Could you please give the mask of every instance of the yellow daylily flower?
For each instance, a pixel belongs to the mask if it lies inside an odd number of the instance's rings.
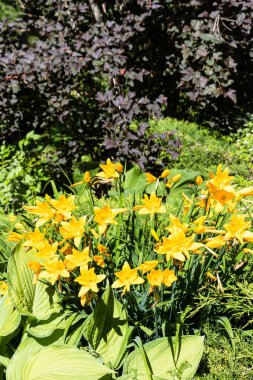
[[[198,186],[200,186],[203,182],[203,178],[199,175],[197,176],[195,181]]]
[[[80,243],[85,230],[86,217],[85,216],[81,217],[78,221],[73,215],[71,219],[69,222],[63,222],[61,223],[62,225],[59,230],[64,239],[68,240],[69,239],[74,239],[74,244],[78,247]]]
[[[114,163],[108,158],[106,162],[106,164],[100,164],[101,169],[102,167],[102,172],[99,172],[96,176],[103,179],[109,180],[110,182],[114,180],[115,179],[119,178],[119,173],[116,169],[120,169],[120,173],[121,172],[123,168],[122,165],[120,167],[118,162],[117,164]]]
[[[59,223],[63,220],[67,220],[71,218],[72,212],[72,211],[76,209],[76,207],[74,203],[75,197],[74,195],[67,197],[64,194],[60,196],[58,200],[54,199],[51,199],[51,203],[55,209],[56,211],[55,216],[54,218],[57,223]]]
[[[41,272],[42,266],[41,264],[35,261],[30,261],[28,264],[28,266],[31,270],[35,272],[34,275],[33,280],[33,284],[36,284],[38,280],[39,276]]]
[[[122,164],[120,162],[116,162],[118,163],[115,163],[115,169],[118,173],[122,173],[124,169]]]
[[[151,286],[150,289],[149,293],[150,293],[154,290],[154,286],[160,286],[163,284],[166,286],[170,287],[171,286],[173,282],[177,280],[177,278],[173,270],[170,270],[166,268],[164,271],[160,270],[152,270],[147,276],[147,278]]]
[[[36,223],[36,226],[37,228],[44,224],[48,222],[52,219],[54,215],[54,211],[50,206],[47,201],[44,201],[42,202],[38,200],[36,200],[36,206],[25,206],[24,208],[32,214],[40,216]]]
[[[251,222],[245,220],[246,216],[247,215],[240,215],[234,214],[231,218],[230,222],[228,224],[224,225],[224,229],[227,231],[225,235],[225,239],[230,240],[236,238],[242,244],[243,244],[244,236],[248,236],[244,234],[247,232],[251,232],[246,230],[251,226]]]
[[[146,177],[147,183],[150,184],[156,181],[157,179],[155,176],[150,173],[145,173]]]
[[[244,188],[236,192],[236,197],[237,199],[241,199],[245,197],[253,195],[253,186],[251,186],[247,188]]]
[[[245,248],[244,247],[243,252],[253,254],[253,250],[248,248]]]
[[[37,248],[38,244],[43,243],[45,238],[45,234],[41,233],[39,229],[37,228],[32,232],[31,232],[24,234],[25,240],[24,244],[22,245],[32,248]]]
[[[110,224],[117,224],[117,223],[114,219],[119,213],[124,212],[128,210],[127,208],[111,209],[110,206],[106,205],[102,208],[94,207],[94,211],[95,215],[94,220],[98,225],[99,233],[102,234],[106,231],[107,226]]]
[[[166,187],[171,188],[174,184],[175,183],[179,181],[182,176],[182,174],[176,174],[176,175],[172,177],[169,179],[168,180],[166,184]]]
[[[234,176],[229,176],[229,170],[230,169],[226,168],[222,171],[222,164],[219,164],[217,168],[216,175],[212,175],[211,173],[211,180],[208,182],[210,183],[216,187],[221,188],[223,188],[229,185],[231,184],[229,183],[233,180]]]
[[[204,226],[204,222],[206,221],[207,216],[205,215],[203,216],[198,218],[191,223],[196,227],[193,228],[195,233],[200,234],[204,233],[206,228],[206,226]]]
[[[161,173],[160,178],[164,178],[163,179],[169,176],[170,172],[170,170],[168,169],[166,169]]]
[[[90,292],[92,293],[87,293],[80,297],[80,299],[81,297],[80,302],[82,306],[87,305],[91,302],[93,297],[94,293]]]
[[[90,290],[93,292],[98,292],[98,288],[97,284],[103,281],[106,277],[105,275],[97,275],[94,268],[89,269],[81,268],[80,267],[80,271],[81,275],[74,280],[74,281],[79,283],[81,286],[81,288],[78,295],[79,297],[83,297]]]
[[[165,207],[161,205],[162,198],[157,197],[155,193],[153,192],[152,192],[149,199],[148,194],[144,194],[144,198],[141,200],[144,204],[145,205],[134,206],[133,209],[135,210],[139,210],[138,214],[143,215],[150,214],[151,218],[152,217],[157,213],[165,213],[166,211]]]
[[[39,278],[44,278],[48,280],[52,285],[54,285],[56,281],[60,279],[61,277],[68,278],[70,275],[65,266],[64,262],[60,261],[56,258],[54,258],[54,259],[46,261],[43,265],[44,265],[45,270],[41,271],[40,275],[39,273]]]
[[[18,219],[18,217],[16,215],[12,214],[11,213],[8,217],[9,220],[14,223],[15,222],[16,222],[14,226],[15,229],[20,230],[24,230],[25,228],[21,222],[17,221]]]
[[[91,175],[89,171],[86,171],[84,174],[83,179],[82,181],[75,183],[70,186],[72,188],[76,186],[81,185],[86,183],[90,183],[91,179]]]
[[[163,242],[155,244],[155,251],[160,254],[166,254],[166,259],[168,262],[171,258],[176,259],[180,261],[185,261],[185,258],[189,258],[189,251],[192,251],[196,253],[200,253],[199,248],[203,247],[203,244],[194,242],[195,235],[189,236],[191,237],[186,237],[185,233],[181,229],[172,234],[167,238],[163,236]]]
[[[72,250],[72,254],[66,256],[64,262],[68,270],[70,270],[70,271],[76,268],[76,267],[80,267],[86,269],[88,269],[88,263],[92,261],[92,260],[89,255],[90,251],[89,247],[87,247],[82,251],[81,252],[73,248]]]
[[[247,232],[246,230],[243,234],[243,240],[247,242],[253,243],[253,232],[247,230]]]
[[[103,269],[105,265],[104,266],[105,261],[104,257],[101,255],[94,255],[93,257],[93,261],[97,263],[96,264],[102,267]]]
[[[102,254],[106,253],[107,251],[107,247],[101,244],[98,244],[97,247],[98,251]]]
[[[24,234],[17,233],[13,231],[12,231],[8,234],[7,241],[10,242],[18,242],[24,238]]]
[[[177,280],[177,276],[175,274],[173,270],[170,270],[166,268],[163,272],[163,278],[162,283],[166,286],[170,287],[171,286],[173,282]]]
[[[50,244],[47,240],[43,240],[43,241],[38,243],[36,246],[37,251],[34,255],[38,257],[47,260],[51,259],[56,256],[56,253],[58,248],[58,244],[56,241],[54,244]]]
[[[207,271],[206,274],[206,276],[210,278],[214,281],[217,281],[216,275],[215,277],[210,271]]]
[[[184,203],[184,210],[183,214],[184,216],[187,215],[188,211],[189,211],[193,204],[193,200],[189,198],[186,194],[182,193],[182,195]]]
[[[212,249],[215,248],[219,248],[226,244],[226,240],[225,240],[224,236],[218,236],[216,237],[207,239],[207,243],[204,245],[207,246],[207,247]]]
[[[236,195],[236,193],[233,187],[231,186],[226,186],[222,188],[219,188],[215,186],[211,183],[209,183],[209,189],[211,197],[219,204],[221,205],[221,209],[232,200],[235,199]]]
[[[150,289],[149,293],[150,293],[154,290],[154,286],[160,286],[162,285],[163,277],[163,273],[161,269],[155,270],[153,269],[147,276],[148,281],[150,285]]]
[[[131,269],[128,263],[129,262],[125,262],[122,268],[122,271],[116,272],[115,274],[119,279],[115,281],[112,285],[112,288],[117,288],[124,287],[122,294],[123,295],[128,291],[130,290],[130,286],[132,285],[136,285],[141,284],[145,282],[142,278],[138,276],[137,268],[133,269]]]
[[[159,237],[157,233],[154,229],[151,229],[151,234],[156,241],[158,242],[159,241]]]
[[[181,230],[185,233],[187,232],[188,228],[188,224],[184,223],[182,223],[178,217],[176,217],[172,214],[170,214],[170,218],[171,224],[167,227],[164,228],[169,231],[171,233],[178,232],[176,231]]]
[[[136,268],[140,270],[144,273],[142,274],[144,274],[150,271],[156,267],[158,265],[159,261],[157,260],[153,260],[151,261],[143,261],[145,262],[141,264],[141,265]]]
[[[222,234],[226,233],[222,230],[218,230],[213,227],[205,226],[204,223],[205,222],[207,217],[205,216],[203,216],[196,219],[196,220],[192,222],[192,229],[193,229],[195,233],[199,234],[206,233],[210,233]]]

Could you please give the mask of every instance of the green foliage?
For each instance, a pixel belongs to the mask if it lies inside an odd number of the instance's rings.
[[[122,307],[119,301],[116,300],[113,295],[112,289],[108,287],[101,298],[94,311],[87,320],[87,326],[84,333],[85,337],[93,349],[103,358],[104,362],[116,369],[120,366],[122,359],[126,355],[128,342],[130,338],[132,330],[128,325],[126,312]]]
[[[28,267],[28,263],[33,260],[33,256],[30,252],[26,252],[21,242],[16,246],[14,253],[9,259],[7,273],[9,286],[8,290],[8,294],[12,303],[19,312],[23,315],[28,315],[40,319],[47,319],[50,315],[59,310],[57,306],[58,299],[53,287],[49,287],[42,282],[33,283],[33,274]]]
[[[19,11],[16,6],[15,9],[13,6],[8,3],[8,1],[1,0],[0,3],[0,21],[1,21],[6,18],[10,19],[8,20],[12,20],[16,19],[19,14]]]
[[[235,143],[236,153],[239,158],[246,163],[248,170],[248,176],[250,180],[253,180],[253,121],[249,121],[251,122],[246,123],[243,128],[239,129],[236,135],[235,136]],[[253,116],[250,117],[253,118]]]
[[[0,298],[0,312],[1,310],[0,317],[0,344],[2,344],[1,338],[10,335],[17,330],[18,327],[21,321],[21,317],[17,310],[15,308],[9,301],[8,297],[6,296]],[[5,344],[7,343],[5,340]]]
[[[179,341],[180,349],[177,358],[175,354],[176,350],[176,338],[172,337],[160,338],[142,345],[139,344],[137,348],[131,353],[125,361],[124,364],[123,374],[129,374],[133,380],[145,379],[152,380],[187,380],[192,379],[197,369],[204,350],[204,341],[203,337],[197,336],[182,336]]]
[[[192,309],[191,316],[198,314],[201,309],[202,315],[202,319],[204,320],[210,316],[227,315],[233,323],[240,327],[251,326],[253,325],[253,307],[252,305],[253,301],[252,266],[247,266],[247,260],[242,261],[240,260],[235,268],[240,267],[244,267],[244,271],[242,273],[242,268],[239,269],[241,272],[240,276],[235,276],[236,270],[230,274],[228,280],[223,286],[222,291],[217,288],[217,284],[208,284],[208,289],[203,289],[196,294],[195,300]]]
[[[75,172],[78,182],[69,186],[72,196],[63,195],[54,185],[55,200],[47,195],[44,200],[36,202],[36,206],[27,206],[18,218],[0,218],[2,238],[8,248],[17,241],[14,252],[2,257],[8,264],[1,265],[0,300],[0,360],[3,379],[6,373],[7,380],[42,378],[58,379],[63,377],[63,372],[69,378],[77,379],[85,373],[89,379],[158,380],[191,380],[195,374],[203,352],[202,326],[207,321],[214,319],[228,341],[234,357],[238,358],[237,336],[232,326],[233,322],[243,327],[252,323],[252,275],[253,271],[252,248],[253,238],[251,209],[242,198],[253,195],[253,187],[240,190],[233,187],[230,172],[219,165],[213,178],[206,182],[196,181],[199,171],[181,170],[179,175],[173,170],[164,170],[157,178],[150,173],[144,173],[136,167],[130,169],[108,159],[105,165],[87,163],[94,174]],[[231,370],[231,374],[237,374],[237,368]],[[207,365],[204,373],[209,375]]]
[[[235,355],[228,337],[221,327],[212,323],[213,324],[205,324],[203,330],[206,336],[204,354],[195,380],[251,380],[253,375],[252,360],[252,353],[253,337],[249,333],[247,337],[244,331],[237,329],[233,329],[235,348],[236,346],[236,355]]]
[[[241,186],[245,186],[249,185],[253,178],[252,161],[252,145],[251,140],[253,140],[252,129],[252,123],[248,123],[244,129],[240,130],[237,134],[226,136],[207,129],[196,124],[170,118],[166,118],[157,121],[153,120],[150,121],[150,133],[164,133],[173,131],[182,143],[182,147],[178,159],[173,162],[173,168],[183,169],[190,168],[194,170],[200,171],[203,176],[208,180],[210,172],[214,172],[218,164],[221,163],[230,168],[232,175],[235,175],[236,183]],[[164,152],[160,157],[161,161],[167,157]]]
[[[7,380],[23,380],[27,379],[34,380],[38,379],[59,380],[66,378],[74,380],[79,380],[84,375],[91,380],[98,380],[104,378],[104,376],[113,372],[108,368],[104,366],[90,354],[82,350],[64,345],[42,347],[31,352],[28,341],[28,345],[24,346],[16,353],[14,355],[7,370]],[[20,373],[20,362],[23,361],[23,365]],[[110,375],[107,379],[111,379]]]
[[[57,156],[51,146],[45,145],[46,141],[46,136],[35,134],[33,131],[28,133],[24,139],[20,140],[18,146],[3,142],[0,147],[0,207],[6,211],[11,211],[16,210],[31,200],[37,195],[42,194],[44,186],[49,180],[52,169],[47,162],[57,163]]]

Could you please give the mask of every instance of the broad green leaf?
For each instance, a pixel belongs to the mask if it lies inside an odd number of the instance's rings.
[[[160,197],[164,195],[164,193],[165,187],[166,187],[164,182],[160,181],[159,181],[157,185],[157,181],[156,181],[152,183],[148,185],[147,184],[146,190],[145,190],[147,194],[152,194],[150,193],[155,192],[158,197]]]
[[[160,338],[143,345],[143,347],[146,357],[146,364],[143,358],[143,354],[140,348],[138,348],[129,355],[124,364],[123,375],[130,374],[134,380],[149,379],[155,379],[172,380],[177,379],[184,380],[188,380],[192,379],[197,369],[203,353],[204,345],[204,338],[199,336],[182,336],[180,342],[180,349],[178,359],[176,365],[174,360],[175,346],[175,337],[169,338]],[[147,368],[147,364],[148,363],[149,372]]]
[[[0,353],[0,365],[3,365],[1,366],[7,367],[10,361],[10,360],[8,356],[1,355]]]
[[[126,172],[125,177],[124,191],[126,195],[127,194],[129,193],[138,195],[142,196],[142,195],[147,183],[146,179],[146,175],[141,170],[138,166],[134,166],[133,168]]]
[[[25,338],[19,345],[15,353],[12,357],[7,368],[6,375],[6,379],[9,380],[21,380],[20,377],[21,372],[24,365],[27,360],[31,355],[36,353],[44,347],[38,343],[34,338],[25,337]]]
[[[53,287],[39,281],[35,284],[33,284],[33,272],[28,267],[28,263],[35,259],[31,251],[26,252],[22,245],[22,242],[20,242],[9,259],[7,273],[9,286],[8,293],[12,303],[21,314],[25,315],[32,316],[38,319],[47,319],[53,313],[59,310],[59,306],[57,303],[57,295]]]
[[[15,309],[10,300],[8,296],[3,296],[5,297],[0,297],[0,337],[7,336],[11,334],[17,329],[19,325],[21,320],[21,316],[19,312]]]
[[[6,337],[1,339],[0,337],[0,366],[3,365],[1,366],[7,367],[9,364],[10,360],[14,353],[15,348],[11,345],[13,344],[7,344],[12,338],[14,336],[12,336],[14,334],[9,335],[8,338],[11,336],[10,340],[6,340]],[[18,328],[17,332],[17,334],[19,330]]]
[[[182,193],[186,194],[190,199],[192,199],[191,198],[195,191],[195,186],[194,186],[196,179],[197,176],[202,174],[200,172],[189,170],[182,170],[173,169],[171,172],[170,178],[175,175],[178,174],[182,174],[182,176],[179,181],[174,184],[170,190],[170,191],[166,198],[166,203],[173,206],[176,209],[178,209],[182,203],[183,199],[182,197]]]
[[[50,336],[56,329],[60,329],[64,330],[66,326],[67,320],[67,318],[69,314],[65,312],[61,312],[57,314],[53,314],[46,320],[38,320],[32,321],[29,328],[27,332],[31,335],[38,338],[44,338]]]
[[[84,333],[86,329],[87,323],[87,319],[86,315],[79,314],[78,313],[73,321],[72,320],[71,328],[69,328],[66,335],[65,336],[65,341],[64,343],[69,345],[76,346],[77,346],[82,338]]]
[[[113,293],[109,286],[105,291],[101,299],[95,309],[92,315],[88,318],[84,336],[100,356],[102,356],[105,363],[110,363],[114,368],[118,367],[122,359],[126,353],[126,349],[132,330],[128,325],[127,320],[126,313],[119,302],[114,298]]]
[[[105,375],[110,375],[113,371],[103,365],[96,359],[86,351],[64,345],[65,346],[55,346],[47,347],[27,358],[21,371],[19,380],[68,380],[76,380],[85,379],[94,380],[105,379]],[[112,377],[108,376],[108,380]],[[10,378],[6,379],[10,380]]]
[[[23,334],[21,343],[19,345],[14,355],[13,355],[7,368],[7,380],[21,380],[20,375],[25,364],[30,357],[46,347],[52,345],[56,346],[60,346],[64,344],[63,330],[56,330],[53,334],[48,337],[42,338],[35,338],[30,336],[26,333]],[[28,378],[24,378],[24,380],[28,380]]]

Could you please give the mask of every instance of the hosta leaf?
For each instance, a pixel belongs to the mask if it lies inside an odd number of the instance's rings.
[[[23,380],[20,375],[25,364],[30,357],[46,347],[54,345],[55,346],[63,346],[64,342],[63,330],[55,330],[53,334],[48,337],[42,338],[35,338],[30,336],[26,333],[23,334],[21,342],[16,350],[15,354],[13,355],[7,368],[7,380]],[[24,380],[28,380],[28,378],[24,378]]]
[[[204,338],[199,336],[182,336],[179,344],[180,349],[178,358],[175,365],[174,354],[176,350],[175,343],[175,337],[171,338],[160,338],[143,345],[147,364],[143,359],[143,354],[140,348],[138,348],[129,355],[124,364],[123,375],[131,375],[134,380],[147,379],[156,379],[171,380],[175,379],[188,380],[192,379],[197,369],[203,353],[204,345]]]
[[[33,338],[25,337],[25,338],[19,345],[15,353],[12,357],[7,368],[6,377],[7,380],[21,380],[20,375],[23,367],[28,358],[33,354],[37,353],[39,351],[44,347]]]
[[[78,313],[73,321],[72,320],[71,328],[68,329],[64,343],[69,345],[76,346],[77,346],[82,338],[84,333],[86,329],[87,323],[87,319],[86,315],[79,314]]]
[[[28,267],[28,263],[34,259],[33,255],[30,251],[28,252],[24,249],[21,241],[17,246],[13,253],[9,258],[7,274],[8,274],[8,282],[9,284],[8,293],[12,303],[21,314],[25,315],[32,316],[38,319],[46,319],[54,312],[59,311],[59,306],[57,303],[57,296],[53,287],[39,281],[35,284],[33,284],[33,272]]]
[[[200,172],[189,170],[182,170],[172,169],[171,172],[170,178],[175,175],[178,174],[182,174],[182,176],[179,181],[174,184],[170,190],[170,191],[166,199],[166,203],[173,206],[176,209],[178,209],[182,203],[183,199],[182,197],[182,193],[186,194],[190,199],[194,193],[196,188],[192,185],[195,184],[196,177],[201,174]]]
[[[125,311],[122,308],[121,304],[114,298],[113,293],[110,287],[108,287],[102,297],[90,318],[88,319],[84,336],[100,356],[102,356],[105,363],[110,363],[116,369],[123,357],[126,353],[126,349],[132,330],[128,325]]]
[[[4,347],[1,343],[0,348],[0,364],[5,367],[7,367],[10,361],[10,359],[13,354],[13,352],[9,345],[4,345]]]
[[[10,359],[5,357],[1,355],[0,356],[0,365],[5,366],[3,367],[7,367],[10,361]]]
[[[108,375],[108,379],[111,378],[109,374],[114,373],[111,370],[103,365],[96,359],[87,352],[74,347],[64,346],[55,346],[47,347],[29,357],[28,356],[20,375],[20,380],[72,380],[88,379],[93,380],[106,379],[105,375]]]
[[[64,330],[66,326],[68,313],[62,312],[61,312],[57,314],[53,314],[46,320],[38,320],[32,321],[29,328],[27,332],[31,335],[38,338],[44,338],[50,336],[56,329],[60,329]]]
[[[142,196],[142,195],[147,183],[146,178],[146,176],[141,170],[138,166],[134,166],[133,168],[126,172],[125,177],[124,191],[126,195],[127,194],[129,193],[138,195]]]
[[[0,297],[0,337],[7,336],[11,334],[17,329],[19,325],[21,320],[21,316],[19,312],[15,309],[10,300],[8,296],[3,296],[5,297]]]

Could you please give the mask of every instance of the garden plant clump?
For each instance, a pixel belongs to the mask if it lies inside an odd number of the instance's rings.
[[[145,173],[135,166],[128,170],[119,163],[108,160],[92,171],[86,171],[79,181],[69,186],[69,194],[59,193],[54,189],[54,197],[47,195],[33,205],[28,205],[22,214],[1,219],[2,236],[1,240],[0,357],[0,372],[3,379],[12,380],[46,378],[53,380],[65,377],[80,379],[83,375],[90,379],[192,379],[197,370],[204,350],[203,321],[208,322],[208,314],[212,309],[212,317],[217,316],[216,299],[226,296],[226,289],[251,279],[252,266],[253,240],[251,210],[253,187],[238,189],[232,185],[233,177],[221,164],[206,183],[198,173],[164,169],[157,177],[150,173]],[[247,314],[241,313],[241,328],[253,324]],[[229,331],[229,322],[220,316],[219,322]],[[211,293],[215,302],[211,305],[206,301]]]

